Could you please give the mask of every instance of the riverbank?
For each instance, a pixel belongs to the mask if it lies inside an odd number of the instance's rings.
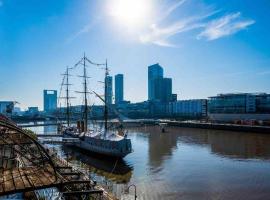
[[[131,121],[127,121],[124,123],[128,126],[141,125],[139,126],[146,125],[156,125],[162,122],[163,123],[167,123],[167,126],[177,127],[192,128],[206,129],[219,130],[234,131],[245,132],[264,133],[270,133],[270,126],[244,125],[232,124],[212,123],[207,122],[191,121],[180,121],[160,120],[133,120],[135,121],[129,120]]]
[[[245,125],[229,124],[211,123],[190,122],[178,122],[170,121],[166,123],[169,125],[167,126],[173,126],[189,128],[211,129],[216,130],[236,131],[243,132],[266,133],[270,133],[270,127],[268,126],[253,126]]]

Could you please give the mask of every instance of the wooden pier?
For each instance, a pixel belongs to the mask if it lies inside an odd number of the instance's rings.
[[[67,162],[59,157],[53,152],[45,148],[38,142],[26,133],[14,123],[0,114],[0,197],[12,194],[20,193],[25,194],[29,192],[41,189],[45,189],[54,187],[57,188],[64,199],[115,199],[106,192],[86,175],[70,166]]]

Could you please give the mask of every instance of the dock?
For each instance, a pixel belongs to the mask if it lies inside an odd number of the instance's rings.
[[[49,149],[47,149],[25,132],[13,122],[8,119],[0,118],[0,192],[0,196],[4,196],[19,193],[26,194],[40,189],[57,188],[61,195],[66,199],[106,199],[111,200],[116,199],[108,194],[101,186],[97,185],[95,181],[91,180],[87,175],[80,171],[75,169],[67,162],[61,158],[54,152]]]

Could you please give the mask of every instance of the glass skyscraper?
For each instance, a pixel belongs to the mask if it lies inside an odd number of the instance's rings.
[[[44,103],[44,111],[49,112],[47,111],[52,111],[57,109],[57,91],[55,90],[45,90],[43,91]]]
[[[162,102],[167,102],[171,101],[172,97],[172,79],[170,78],[158,78],[154,80],[154,99],[156,100],[160,100]]]
[[[106,97],[106,103],[108,104],[112,104],[112,95],[113,97],[112,90],[112,83],[113,79],[112,81],[112,76],[108,76],[105,78],[106,86],[108,87],[104,88],[107,90],[105,91]]]
[[[123,102],[124,98],[124,91],[123,78],[123,74],[119,74],[115,75],[115,104],[119,104],[119,103]]]
[[[153,65],[152,65],[148,67],[148,100],[155,100],[155,79],[162,78],[163,78],[163,69],[158,63]]]

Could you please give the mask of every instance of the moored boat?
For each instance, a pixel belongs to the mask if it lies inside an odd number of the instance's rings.
[[[105,82],[105,100],[99,95],[96,92],[92,91],[104,104],[104,128],[100,130],[88,130],[88,116],[87,93],[89,93],[87,89],[87,84],[86,77],[87,79],[86,71],[86,67],[85,62],[89,62],[91,65],[96,63],[91,62],[84,56],[80,62],[83,63],[84,71],[83,77],[84,79],[84,91],[81,93],[84,93],[84,103],[85,101],[84,110],[84,121],[76,127],[66,126],[68,127],[62,127],[62,132],[65,137],[77,138],[81,139],[78,142],[66,145],[72,145],[85,150],[104,155],[109,156],[122,158],[132,152],[132,147],[131,140],[127,138],[126,134],[123,130],[122,124],[114,129],[108,129],[108,107],[106,99],[107,83]],[[108,74],[107,61],[106,64],[96,64],[97,65],[105,65],[105,80],[106,80]],[[69,125],[69,103],[67,103],[67,119]],[[67,87],[70,84],[66,83]],[[68,99],[68,92],[67,94],[67,101]]]

